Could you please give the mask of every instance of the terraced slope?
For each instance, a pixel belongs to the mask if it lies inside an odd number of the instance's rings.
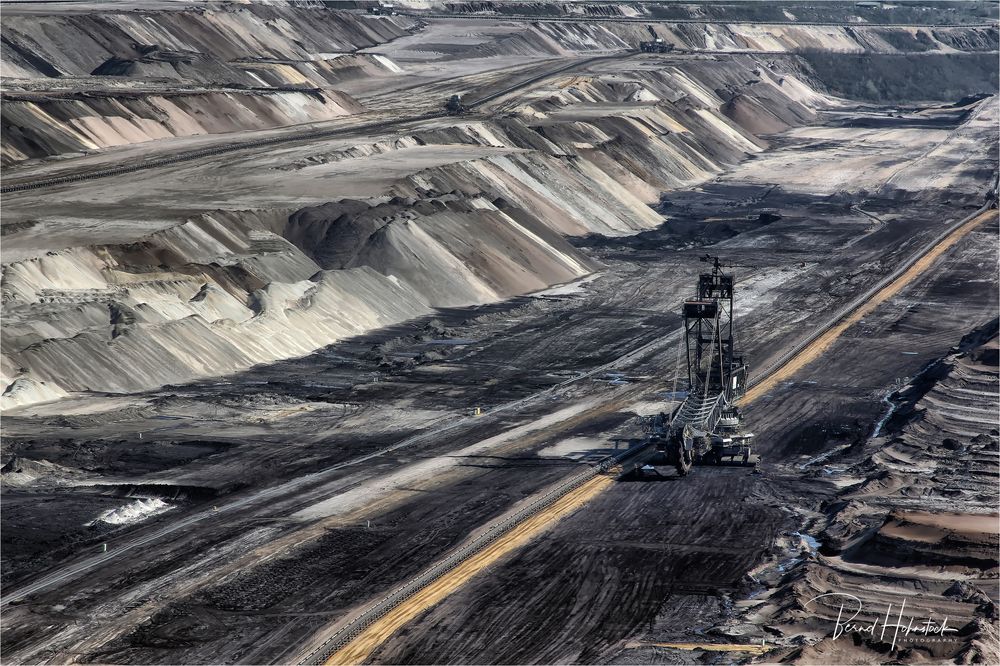
[[[359,54],[355,51],[399,38],[415,25],[411,19],[335,11],[320,7],[254,3],[244,5],[210,4],[198,10],[115,7],[94,11],[45,13],[27,5],[6,10],[0,61],[5,77],[2,130],[2,162],[5,167],[28,160],[177,137],[279,127],[332,119],[361,111],[363,107],[349,95],[332,88],[347,81],[400,73],[399,67],[383,56]]]
[[[50,94],[7,94],[3,100],[4,116],[2,161],[5,166],[33,158],[82,152],[167,138],[271,128],[337,118],[361,111],[363,107],[348,95],[335,91],[259,91],[251,93],[238,90],[180,93],[165,90],[136,94],[125,91],[112,95],[72,94],[54,97]]]
[[[169,167],[154,177],[103,190],[97,203],[84,185],[63,188],[58,201],[42,201],[30,194],[9,196],[5,202],[4,314],[10,324],[4,346],[5,407],[13,407],[84,390],[135,391],[202,377],[224,375],[255,364],[305,354],[342,338],[429,312],[430,308],[493,302],[582,277],[597,266],[567,242],[565,236],[629,234],[659,226],[664,218],[651,207],[665,190],[701,182],[767,145],[753,133],[807,122],[827,100],[793,79],[766,69],[748,56],[720,63],[695,62],[689,67],[643,67],[626,79],[615,73],[557,77],[507,109],[506,118],[424,123],[404,134],[319,142],[234,163],[222,157],[212,178],[192,177],[198,166]],[[760,109],[765,119],[741,126],[749,108]],[[251,191],[255,209],[229,209]],[[164,188],[176,188],[182,218]]]
[[[812,636],[809,646],[790,651],[790,658],[813,663],[863,663],[893,657],[905,660],[958,658],[960,663],[992,663],[997,660],[996,555],[1000,542],[997,513],[998,439],[996,415],[1000,409],[996,319],[967,335],[951,353],[927,366],[917,377],[887,399],[890,409],[879,422],[873,435],[840,453],[832,449],[825,455],[827,480],[841,490],[827,503],[826,525],[818,535],[821,551],[797,559],[775,588],[743,604],[752,610],[745,621],[781,627],[782,634]],[[830,632],[844,605],[850,615],[857,609],[856,626],[876,626],[874,635]],[[938,631],[928,640],[920,634],[894,629],[898,613],[905,627],[911,617],[918,626],[929,620]]]
[[[221,2],[196,9],[149,9],[126,6],[63,12],[25,7],[9,9],[5,12],[2,60],[5,76],[19,78],[81,76],[90,74],[113,58],[141,59],[159,50],[191,55],[200,54],[222,62],[264,57],[279,59],[312,61],[318,53],[342,53],[376,45],[401,36],[415,23],[407,17],[374,17],[359,13],[333,11],[318,5],[275,3],[230,4]]]

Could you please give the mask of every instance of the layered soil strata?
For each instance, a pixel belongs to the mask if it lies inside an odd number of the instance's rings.
[[[376,17],[315,7],[277,3],[240,5],[216,4],[195,11],[167,8],[106,8],[95,11],[39,13],[29,5],[7,9],[3,29],[2,67],[5,79],[2,130],[4,167],[30,160],[177,137],[279,127],[328,120],[362,111],[361,104],[333,87],[348,81],[401,73],[401,69],[384,56],[357,53],[358,49],[381,44],[408,34],[416,22],[402,17]]]
[[[386,134],[371,143],[341,140],[303,146],[273,159],[243,161],[244,175],[225,168],[227,183],[186,181],[184,167],[167,168],[178,175],[177,192],[192,215],[183,222],[163,198],[164,179],[137,182],[120,201],[108,189],[96,208],[69,203],[85,186],[70,186],[63,204],[41,203],[31,193],[7,197],[5,212],[7,262],[4,266],[6,407],[53,399],[78,391],[132,391],[237,371],[255,364],[307,353],[346,336],[427,313],[433,307],[488,303],[582,277],[598,266],[566,242],[564,236],[629,234],[658,226],[663,218],[650,207],[663,191],[700,182],[766,145],[753,131],[782,129],[811,120],[820,106],[834,103],[793,79],[761,70],[754,58],[742,57],[722,63],[693,62],[687,67],[639,68],[626,80],[611,72],[582,77],[557,77],[531,94],[505,118],[422,124],[403,134]],[[254,210],[217,210],[252,188],[258,200]],[[126,228],[126,242],[97,242],[101,229]],[[326,203],[337,190],[354,192],[367,198]],[[739,110],[757,109],[766,120],[753,122]],[[146,218],[151,232],[127,219]],[[760,78],[747,86],[754,69]],[[308,200],[322,205],[300,208]]]
[[[377,17],[294,3],[244,4],[217,3],[193,10],[185,8],[106,7],[50,12],[32,7],[15,7],[7,10],[4,23],[3,62],[5,76],[16,78],[57,77],[91,74],[114,58],[139,59],[164,51],[185,55],[201,54],[226,62],[252,57],[268,56],[275,59],[314,60],[317,53],[342,53],[372,46],[404,35],[415,24],[412,19],[404,17]]]
[[[1000,407],[997,358],[997,320],[967,335],[951,354],[928,365],[909,384],[887,397],[888,411],[876,425],[874,434],[825,460],[828,482],[842,490],[825,504],[826,524],[817,536],[821,548],[789,571],[777,586],[747,603],[749,622],[767,623],[787,635],[826,636],[790,653],[791,658],[802,661],[875,660],[887,657],[904,661],[956,659],[961,663],[991,663],[997,660],[997,550],[1000,544],[997,512],[998,440],[996,415]],[[829,632],[838,617],[856,614],[855,625],[876,628],[873,633]],[[928,635],[897,629],[898,617],[922,627],[929,619],[940,632]]]
[[[979,3],[954,3],[949,6],[928,4],[916,5],[860,5],[849,0],[833,0],[820,4],[795,0],[769,4],[720,3],[702,4],[669,4],[640,0],[610,3],[574,1],[507,2],[503,1],[401,0],[395,6],[407,8],[419,15],[420,11],[437,12],[443,11],[458,15],[524,16],[542,18],[550,17],[611,19],[622,18],[629,19],[654,18],[665,21],[693,21],[763,23],[825,22],[866,24],[905,23],[958,24],[979,22],[996,18],[997,8]]]
[[[359,112],[363,107],[348,95],[334,91],[260,91],[250,93],[236,90],[214,92],[173,93],[168,91],[133,94],[124,91],[108,93],[99,97],[93,94],[67,95],[18,95],[7,93],[4,98],[3,164],[8,165],[28,159],[88,151],[167,138],[271,128],[333,119]]]
[[[768,25],[743,23],[718,4],[676,9],[731,23],[609,23],[373,16],[299,3],[124,9],[16,4],[14,40],[66,30],[66,54],[40,51],[56,70],[80,60],[80,74],[18,79],[18,100],[96,107],[61,119],[138,118],[145,99],[175,88],[256,101],[267,119],[284,98],[349,95],[364,108],[308,126],[341,131],[318,139],[293,126],[163,138],[18,162],[17,178],[75,173],[235,140],[283,136],[282,143],[4,197],[3,248],[3,645],[5,659],[18,662],[289,663],[334,626],[510,513],[644,431],[642,417],[667,408],[683,385],[678,310],[710,253],[738,264],[738,341],[758,372],[943,231],[996,197],[997,102],[951,68],[927,68],[926,88],[945,80],[962,96],[930,103],[923,97],[862,103],[836,98],[851,68],[811,66],[791,51],[803,47],[881,54],[878,92],[912,94],[891,58],[948,58],[953,48],[995,51],[995,28]],[[994,222],[971,233],[904,290],[845,332],[837,345],[762,396],[746,412],[766,464],[759,475],[740,468],[698,469],[689,479],[627,477],[404,627],[371,656],[379,662],[689,662],[704,658],[675,645],[767,643],[765,659],[842,662],[992,660],[994,571],[987,567],[996,466],[980,437],[995,363],[986,322],[996,317],[996,229]],[[887,601],[964,621],[957,645],[905,650],[830,636],[830,604],[807,615],[807,593],[839,587],[883,608]],[[454,94],[472,99],[507,90],[468,115],[413,121]],[[666,54],[626,55],[651,29],[677,47]],[[818,20],[825,10],[781,2],[743,10],[766,17],[782,9]],[[644,16],[665,4],[617,3],[606,9]],[[134,105],[126,117],[107,110],[116,95]],[[930,365],[972,328],[979,330],[937,366]]]

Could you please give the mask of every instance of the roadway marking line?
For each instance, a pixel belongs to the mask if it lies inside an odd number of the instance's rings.
[[[747,391],[740,404],[750,404],[771,390],[779,383],[788,379],[799,370],[814,361],[829,349],[837,339],[852,326],[871,313],[881,304],[897,294],[931,266],[941,255],[988,218],[997,214],[996,210],[987,210],[959,227],[943,239],[895,280],[877,292],[860,306],[770,374],[766,378]]]
[[[595,476],[555,502],[549,507],[532,516],[490,545],[433,582],[393,609],[364,630],[361,634],[335,653],[324,663],[328,665],[361,664],[384,642],[400,629],[425,611],[436,605],[475,576],[511,552],[525,545],[546,529],[578,509],[613,484],[611,476]]]
[[[512,551],[525,545],[540,532],[582,506],[614,484],[609,476],[597,476],[516,527],[509,533],[442,576],[377,620],[325,661],[326,665],[360,664],[364,662],[378,647],[409,622],[447,597],[487,567]],[[833,327],[804,348],[746,393],[741,403],[745,405],[755,401],[774,386],[823,354],[847,329],[901,290],[927,269],[946,251],[997,211],[987,210],[971,219],[946,236],[900,276],[881,289]],[[718,644],[693,644],[678,643],[660,645],[682,649],[724,650],[757,651],[761,646],[734,646]]]

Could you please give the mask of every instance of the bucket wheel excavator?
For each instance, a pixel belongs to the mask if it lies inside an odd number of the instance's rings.
[[[735,349],[733,321],[734,289],[733,275],[722,270],[732,265],[723,264],[717,257],[705,256],[700,259],[711,265],[711,271],[699,275],[696,297],[685,300],[683,309],[688,389],[686,398],[670,417],[663,413],[653,418],[651,437],[666,460],[682,476],[688,474],[694,464],[757,466],[761,458],[752,452],[753,434],[742,430],[742,416],[736,402],[746,391],[748,368],[743,356]]]
[[[647,53],[667,53],[673,50],[673,44],[665,42],[656,32],[651,26],[646,26],[651,36],[651,40],[639,42],[640,51]]]

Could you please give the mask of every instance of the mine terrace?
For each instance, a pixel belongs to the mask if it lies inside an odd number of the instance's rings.
[[[290,664],[999,663],[998,602],[998,7],[994,1],[757,2],[535,1],[13,2],[2,1],[2,383],[0,641],[5,663]],[[881,637],[887,607],[914,624],[946,621],[948,630]],[[852,632],[837,629],[844,595],[858,601]]]

